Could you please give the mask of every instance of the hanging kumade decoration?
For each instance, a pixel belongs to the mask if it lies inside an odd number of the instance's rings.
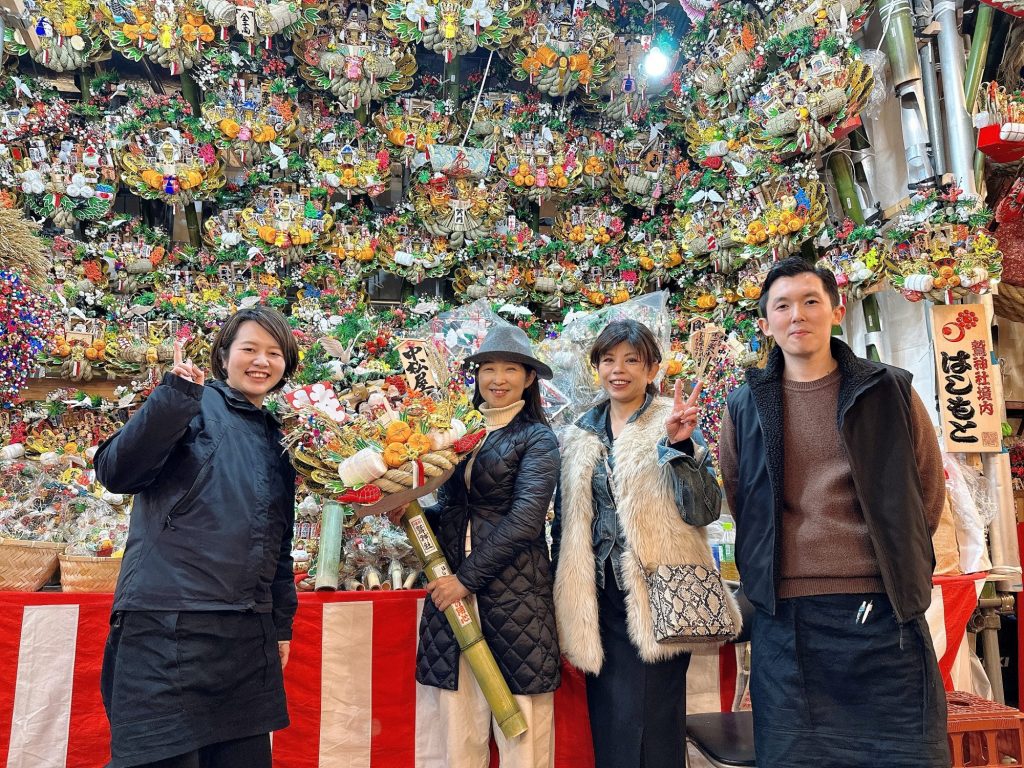
[[[268,256],[267,271],[273,271],[273,267],[297,261],[321,252],[330,239],[334,222],[333,215],[326,211],[327,195],[318,190],[291,191],[275,186],[254,196],[251,204],[237,213],[237,230],[244,240]],[[206,232],[215,236],[216,229],[208,222]],[[273,258],[273,266],[269,262]]]
[[[222,165],[213,142],[216,134],[205,120],[192,116],[190,105],[177,96],[148,96],[133,104],[134,118],[120,125],[116,131],[123,145],[120,154],[122,181],[137,194],[147,199],[158,199],[172,205],[187,205],[196,200],[209,200],[225,183]]]
[[[495,167],[508,181],[513,194],[541,204],[544,200],[561,199],[571,194],[580,184],[584,167],[578,161],[575,147],[566,141],[564,134],[552,131],[545,126],[537,130],[518,134],[498,147]]]
[[[688,167],[678,147],[666,137],[652,129],[649,136],[639,135],[633,138],[620,140],[617,144],[611,167],[611,190],[621,201],[643,209],[652,209],[662,203],[675,199],[675,192]]]
[[[272,39],[276,34],[289,39],[317,25],[321,20],[322,1],[318,0],[198,0],[210,24],[222,28],[221,37],[226,39],[229,28],[233,28],[252,48],[256,45],[262,45],[268,49],[272,48]]]
[[[672,45],[670,53],[666,55],[667,61],[665,72],[659,75],[648,74],[644,63],[652,48],[651,36],[620,35],[613,40],[611,61],[608,65],[609,72],[615,71],[595,88],[591,89],[581,100],[591,111],[600,112],[605,120],[613,124],[621,124],[632,118],[636,118],[646,113],[652,100],[664,94],[672,84],[672,74],[675,70],[679,55],[676,45]]]
[[[847,54],[829,55],[819,51],[806,60],[802,59],[797,74],[784,69],[770,79],[750,101],[751,137],[759,148],[782,155],[803,154],[814,155],[826,149],[836,140],[837,130],[847,121],[857,116],[869,96],[873,82],[872,69],[862,61]]]
[[[951,304],[963,299],[970,293],[986,293],[997,282],[1002,271],[1002,258],[996,239],[986,227],[994,215],[980,199],[964,196],[960,189],[953,187],[941,193],[933,191],[919,197],[897,218],[893,227],[887,233],[888,243],[885,265],[890,280],[906,299],[916,302],[925,299],[938,303]]]
[[[480,95],[479,104],[469,103],[463,105],[463,110],[459,117],[461,122],[470,125],[468,137],[470,141],[478,142],[480,146],[496,149],[506,142],[506,136],[510,131],[509,122],[527,106],[523,93],[511,91],[485,91]],[[473,113],[474,106],[476,110],[474,118]]]
[[[20,190],[24,195],[25,207],[35,215],[50,219],[59,227],[65,228],[73,226],[75,221],[89,221],[103,218],[111,211],[115,199],[118,177],[113,158],[105,146],[105,134],[97,128],[91,128],[82,132],[65,134],[56,148],[37,161],[33,161],[31,152],[25,153],[19,167]]]
[[[458,131],[458,125],[451,117],[438,110],[434,101],[418,98],[400,98],[388,104],[374,116],[374,122],[392,146],[401,150],[401,156],[406,163],[410,163],[418,153],[425,153],[429,158],[430,148],[435,145],[443,144],[452,139]]]
[[[94,20],[90,0],[39,0],[28,5],[28,22],[40,43],[38,47],[27,45],[22,32],[9,24],[4,31],[4,42],[7,50],[17,56],[29,55],[33,61],[57,72],[73,71],[110,57],[111,52],[105,37]]]
[[[421,43],[430,50],[443,56],[446,64],[456,57],[472,53],[479,45],[493,51],[508,46],[518,31],[517,23],[527,6],[526,0],[393,0],[387,4],[382,20],[385,26],[406,43]]]
[[[362,4],[345,0],[331,0],[326,21],[309,34],[298,37],[293,44],[293,49],[300,63],[299,72],[310,86],[333,94],[341,111],[350,113],[367,106],[372,101],[380,101],[411,88],[417,68],[414,47],[408,44],[394,44],[391,35],[384,29],[378,15],[368,16]]]
[[[421,173],[430,177],[415,185],[412,191],[412,204],[424,227],[431,235],[447,237],[452,248],[460,248],[470,241],[491,235],[497,222],[505,216],[508,205],[508,198],[503,189],[507,184],[503,180],[489,186],[485,180],[490,164],[490,150],[465,148],[449,145],[436,145],[431,149],[430,162],[435,171],[431,177],[425,169]]]
[[[216,131],[216,145],[222,149],[232,151],[240,164],[256,162],[265,158],[271,153],[280,154],[290,146],[298,126],[300,109],[297,100],[297,88],[283,78],[257,80],[252,76],[239,75],[206,90],[205,100],[201,107],[202,115]]]
[[[680,57],[684,63],[678,76],[672,79],[672,94],[666,100],[666,108],[684,121],[708,119],[714,121],[742,112],[746,101],[760,86],[770,71],[764,48],[767,32],[763,24],[735,4],[723,4],[691,28],[680,44]]]
[[[326,188],[331,194],[344,194],[348,200],[354,195],[366,194],[375,198],[388,190],[391,182],[391,152],[387,149],[376,130],[372,129],[363,133],[362,138],[352,141],[333,129],[323,132],[314,137],[307,155],[305,174],[310,186]]]
[[[528,14],[527,23],[511,54],[512,74],[515,79],[528,82],[544,95],[564,97],[581,87],[587,92],[604,82],[609,76],[614,63],[615,43],[614,30],[605,22],[605,12],[594,4],[576,14],[567,3],[543,3],[541,12]]]
[[[219,44],[214,28],[207,19],[198,0],[98,0],[101,23],[114,48],[133,61],[140,61],[144,58],[170,70],[173,76],[198,65],[207,47]]]
[[[853,221],[846,219],[837,227],[830,229],[819,263],[833,272],[844,304],[849,299],[860,299],[885,277],[884,262],[885,247],[879,232],[875,227],[866,225],[856,226]]]

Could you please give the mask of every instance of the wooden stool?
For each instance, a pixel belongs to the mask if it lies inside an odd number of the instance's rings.
[[[1024,768],[1024,712],[963,692],[947,692],[948,718],[948,736],[952,758],[952,768]],[[1002,762],[1009,759],[1013,762]]]

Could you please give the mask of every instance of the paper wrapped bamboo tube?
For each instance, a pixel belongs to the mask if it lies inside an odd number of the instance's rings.
[[[335,502],[326,502],[324,505],[321,524],[321,530],[315,587],[316,591],[330,591],[337,590],[339,579],[339,568],[342,543],[342,532],[344,513],[342,505]]]
[[[526,720],[510,691],[483,636],[479,621],[470,605],[463,599],[446,609],[445,615],[498,724],[505,736],[510,739],[527,731]],[[424,566],[424,571],[430,581],[453,573],[418,502],[413,500],[408,506],[402,519],[403,527],[409,540]]]

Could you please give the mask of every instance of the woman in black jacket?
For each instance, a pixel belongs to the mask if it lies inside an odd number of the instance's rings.
[[[454,474],[439,490],[439,503],[425,511],[454,574],[430,582],[421,621],[416,677],[422,687],[418,695],[436,697],[447,768],[475,768],[489,764],[489,737],[494,734],[503,768],[549,768],[552,760],[553,732],[553,692],[560,684],[560,661],[554,613],[551,570],[545,535],[545,519],[558,476],[560,462],[557,441],[541,410],[538,377],[551,379],[551,370],[533,356],[527,336],[520,328],[506,326],[493,329],[468,362],[477,366],[475,403],[487,421],[487,436],[477,451],[457,467]],[[509,741],[494,724],[489,709],[443,613],[455,601],[468,598],[476,603],[484,635],[503,675],[527,720],[528,732]]]
[[[135,494],[131,527],[116,591],[100,686],[112,733],[112,767],[149,766],[164,768],[271,768],[269,732],[288,726],[282,672],[288,658],[292,621],[297,604],[290,555],[294,516],[294,473],[280,445],[281,431],[275,416],[262,407],[265,395],[281,387],[298,364],[298,348],[285,318],[274,310],[256,307],[236,313],[222,326],[210,350],[215,381],[205,385],[205,373],[175,350],[174,366],[137,414],[96,452],[97,479],[112,492]]]

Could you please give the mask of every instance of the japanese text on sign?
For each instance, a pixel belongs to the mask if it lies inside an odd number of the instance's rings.
[[[938,376],[938,398],[946,449],[952,452],[994,452],[1000,449],[1001,424],[996,412],[994,391],[998,385],[999,367],[990,362],[989,319],[984,304],[966,305],[936,305],[932,310],[936,337],[936,360]]]
[[[422,392],[437,386],[430,363],[430,358],[424,342],[416,340],[405,340],[398,347],[399,355],[408,385],[410,389]]]

